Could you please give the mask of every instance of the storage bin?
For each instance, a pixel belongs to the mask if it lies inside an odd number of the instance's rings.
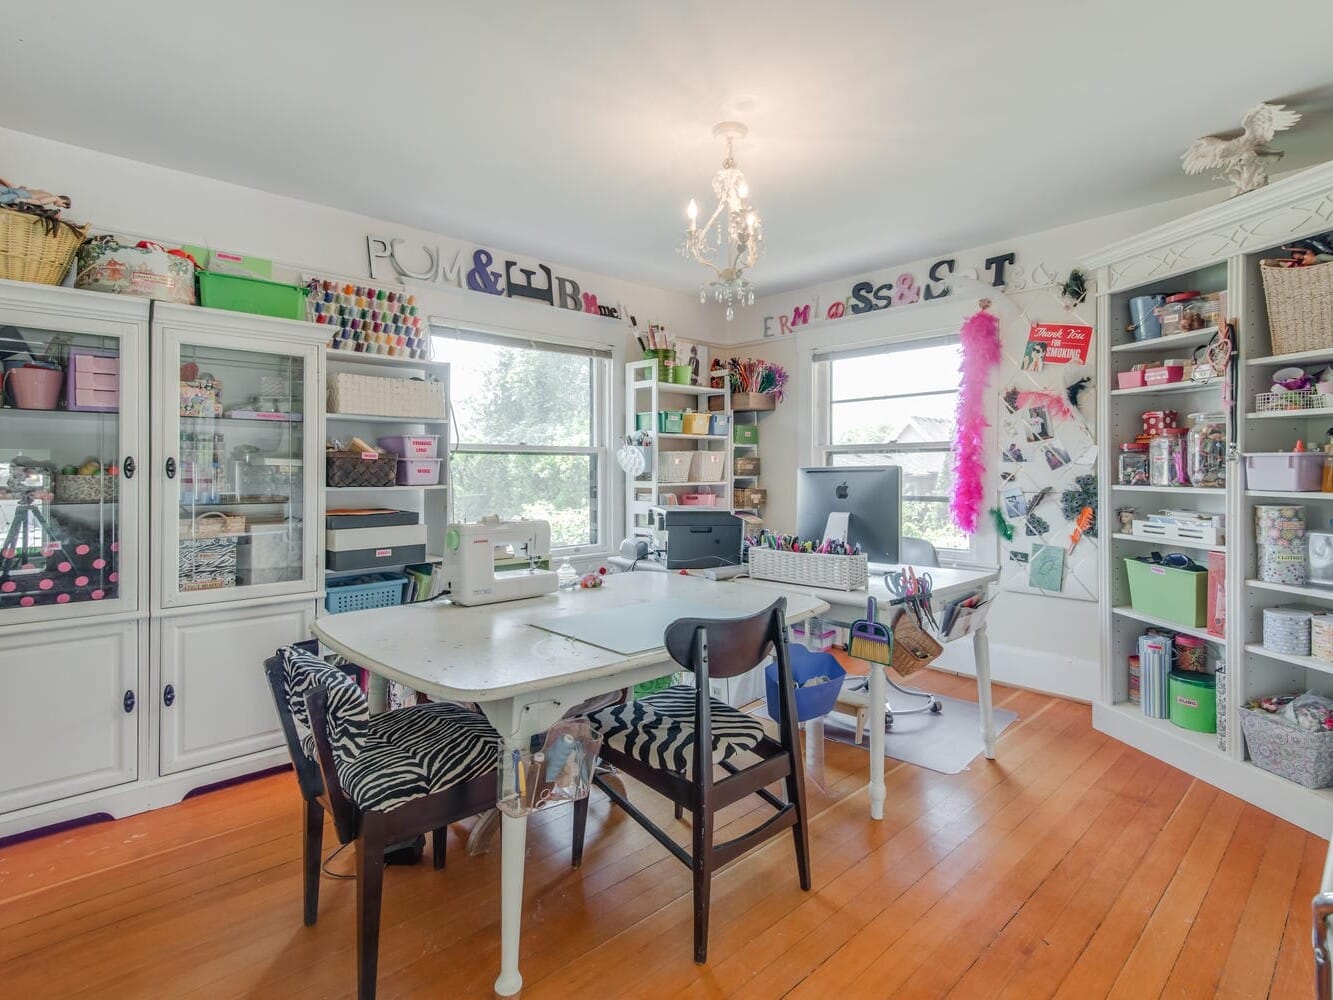
[[[1323,349],[1333,346],[1333,262],[1298,268],[1278,267],[1278,262],[1265,260],[1260,267],[1267,307],[1273,355],[1278,355]]]
[[[249,535],[240,541],[237,551],[237,576],[240,583],[253,586],[263,584],[293,581],[300,578],[303,566],[302,534],[299,522],[279,518],[271,521],[251,521]]]
[[[1207,602],[1207,571],[1202,567],[1179,568],[1124,558],[1130,593],[1131,605],[1134,609],[1174,623],[1191,627],[1201,627],[1206,624]]]
[[[766,393],[731,393],[731,407],[733,412],[740,411],[765,411],[774,410],[776,406],[776,401],[773,395]],[[722,399],[718,397],[718,408],[723,408]]]
[[[297,320],[306,319],[306,298],[310,288],[208,271],[199,271],[198,278],[201,305],[206,307]]]
[[[1145,385],[1156,385],[1173,383],[1182,381],[1184,377],[1184,370],[1183,366],[1172,365],[1155,367],[1144,370],[1143,379]]]
[[[118,497],[118,489],[119,477],[106,475],[92,476],[57,474],[54,478],[54,494],[56,502],[74,504],[108,502],[115,502]]]
[[[1250,758],[1256,766],[1308,788],[1324,788],[1333,785],[1333,731],[1311,731],[1300,728],[1271,713],[1242,706],[1238,710],[1241,724]]]
[[[670,369],[674,365],[676,354],[675,349],[644,349],[643,360],[648,361],[656,361],[655,378],[658,383],[668,383],[670,379]]]
[[[78,269],[74,283],[76,288],[101,292],[132,295],[192,305],[196,303],[195,283],[196,269],[193,261],[180,253],[173,253],[161,246],[144,240],[134,246],[123,245],[113,236],[108,234],[85,241],[78,249]]]
[[[737,424],[733,425],[732,437],[735,444],[758,445],[759,441],[759,428],[757,424]]]
[[[326,485],[333,488],[387,487],[394,484],[398,460],[395,455],[372,452],[338,451],[327,451],[326,456]]]
[[[429,380],[372,376],[342,372],[330,373],[327,378],[327,399],[329,412],[336,413],[399,417],[405,420],[444,419],[444,396],[442,383]]]
[[[440,480],[440,467],[443,460],[439,459],[409,458],[401,458],[397,460],[396,481],[397,485],[437,485]]]
[[[868,558],[865,554],[846,556],[781,551],[751,546],[748,551],[749,575],[754,578],[847,591],[866,589],[868,577]]]
[[[683,433],[684,419],[685,414],[681,411],[660,411],[657,416],[659,433],[679,434]]]
[[[1259,545],[1257,555],[1258,577],[1263,582],[1293,586],[1304,586],[1307,581],[1307,564],[1304,540],[1302,539],[1292,545]]]
[[[797,645],[788,645],[794,691],[797,722],[804,722],[823,717],[832,712],[847,672],[830,653],[814,652]],[[765,667],[765,685],[768,716],[774,720],[780,720],[780,691],[777,664],[775,660]],[[819,677],[827,677],[826,681],[811,685],[805,683]]]
[[[1211,734],[1216,732],[1216,701],[1215,678],[1210,674],[1189,672],[1176,670],[1171,672],[1169,682],[1170,721],[1178,727],[1198,732]]]
[[[726,414],[721,414],[715,413],[710,415],[709,428],[709,434],[716,436],[725,436],[727,432],[728,418]]]
[[[52,224],[39,216],[3,207],[0,211],[0,279],[55,285],[62,284],[90,226],[77,227],[62,220]]]
[[[66,409],[77,411],[102,412],[114,412],[118,410],[119,368],[119,358],[117,352],[71,348],[68,353],[66,380]]]
[[[394,606],[402,604],[402,594],[408,582],[404,575],[396,573],[377,573],[344,580],[330,580],[326,582],[326,609],[332,614]]]
[[[1246,472],[1246,487],[1252,490],[1294,492],[1320,492],[1325,455],[1321,452],[1278,452],[1274,453],[1248,453],[1244,456]]]
[[[635,413],[635,430],[642,431],[649,431],[653,430],[654,421],[652,413]]]
[[[705,413],[687,412],[683,414],[683,433],[691,435],[707,435],[709,431],[709,415]]]
[[[222,411],[220,399],[221,384],[218,380],[210,378],[202,378],[193,380],[181,380],[180,386],[179,415],[183,417],[199,417],[220,416]]]
[[[1117,374],[1118,389],[1123,389],[1140,388],[1144,386],[1145,382],[1144,370],[1121,372]]]
[[[760,460],[758,456],[750,455],[745,455],[741,456],[737,456],[734,461],[734,474],[738,476],[758,476],[760,473]]]
[[[427,529],[424,524],[394,526],[331,530],[325,531],[326,567],[333,571],[363,570],[421,562],[425,557]]]
[[[377,438],[377,444],[382,448],[397,455],[401,458],[415,458],[434,459],[438,457],[438,449],[439,435],[397,435]]]
[[[658,480],[664,483],[681,483],[689,481],[692,456],[692,451],[667,451],[658,449]]]
[[[718,499],[717,495],[710,493],[685,493],[679,495],[679,502],[681,506],[694,507],[713,507],[718,506]]]
[[[689,479],[696,482],[713,483],[719,483],[723,480],[725,469],[725,453],[718,451],[701,451],[691,453],[691,465]]]
[[[1212,635],[1225,638],[1226,612],[1226,554],[1222,552],[1210,552],[1208,556],[1208,572],[1207,631]]]
[[[1282,654],[1302,657],[1311,655],[1312,620],[1315,615],[1315,609],[1292,606],[1276,606],[1262,609],[1262,644],[1265,649]]]
[[[187,592],[234,587],[236,583],[238,537],[234,535],[221,537],[194,539],[182,538],[178,545],[178,584],[180,591]]]

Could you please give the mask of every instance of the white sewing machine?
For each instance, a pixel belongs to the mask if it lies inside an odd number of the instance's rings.
[[[535,597],[557,591],[557,575],[554,571],[537,568],[537,563],[550,557],[550,523],[540,520],[503,520],[493,515],[476,522],[450,524],[447,532],[444,559],[439,571],[443,579],[445,590],[454,603],[470,606]],[[527,565],[514,568],[502,568],[504,564],[525,560]]]

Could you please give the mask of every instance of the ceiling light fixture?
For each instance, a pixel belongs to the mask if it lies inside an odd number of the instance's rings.
[[[713,135],[726,141],[727,152],[721,168],[714,176],[711,186],[718,203],[705,223],[698,225],[699,205],[691,198],[686,211],[689,224],[679,251],[682,255],[710,268],[717,276],[700,286],[700,302],[707,303],[710,293],[718,304],[725,303],[727,320],[734,318],[734,305],[752,305],[755,299],[754,287],[744,274],[758,259],[762,242],[762,221],[749,201],[749,185],[733,159],[733,140],[747,136],[748,129],[742,122],[724,121],[714,126]]]

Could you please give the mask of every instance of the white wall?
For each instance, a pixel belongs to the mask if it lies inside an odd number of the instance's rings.
[[[1028,328],[1020,309],[1033,321],[1095,323],[1094,293],[1073,317],[1061,309],[1050,283],[1064,277],[1084,253],[1215,202],[1219,196],[1211,193],[935,257],[886,267],[809,288],[763,298],[719,331],[729,353],[767,358],[784,365],[791,374],[788,399],[761,423],[762,481],[770,492],[764,522],[778,531],[791,531],[795,521],[795,469],[814,462],[811,355],[817,350],[916,338],[935,332],[956,332],[964,318],[976,310],[978,297],[990,291],[983,261],[996,254],[1014,250],[1017,261],[1007,267],[1007,302],[995,297],[1005,351],[1021,350]],[[1099,624],[1096,603],[1018,593],[1004,593],[991,618],[992,670],[996,679],[1090,701],[1096,692]],[[854,282],[865,279],[881,285],[908,271],[923,281],[931,264],[945,256],[958,259],[951,296],[832,320],[820,320],[831,303],[844,300]],[[970,643],[948,646],[939,666],[967,673],[974,671]],[[794,308],[819,301],[808,325],[797,325],[788,334],[774,317],[785,315],[789,321]],[[982,521],[982,550],[989,565],[999,558],[993,527],[987,518]],[[997,378],[992,378],[990,411],[994,426],[998,409]],[[993,428],[987,452],[993,464],[998,459]],[[992,463],[986,483],[996,482]]]

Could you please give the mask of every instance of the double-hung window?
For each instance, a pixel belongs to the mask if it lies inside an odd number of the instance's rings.
[[[449,362],[454,446],[451,461],[452,507],[455,520],[472,521],[493,514],[506,518],[537,518],[550,521],[553,547],[567,554],[605,549],[609,528],[609,469],[607,451],[610,350],[543,342],[470,330],[437,327],[434,331],[435,358]]]
[[[874,347],[817,352],[813,357],[816,394],[816,460],[827,466],[895,464],[903,469],[902,535],[930,540],[945,559],[974,562],[973,539],[953,525],[949,512],[961,350],[956,335]]]

